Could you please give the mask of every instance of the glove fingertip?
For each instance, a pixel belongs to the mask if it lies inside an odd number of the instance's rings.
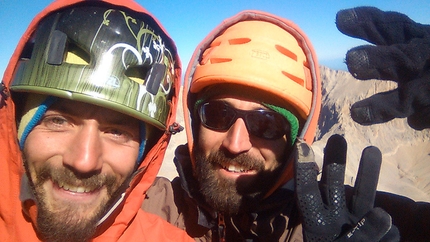
[[[398,232],[396,235],[395,227],[392,223],[392,219],[390,215],[381,208],[374,208],[367,213],[357,224],[357,225],[346,234],[347,238],[354,241],[385,241],[385,236],[389,235],[393,240],[390,241],[396,241],[399,237]],[[391,233],[392,228],[394,233],[392,235]]]
[[[376,163],[380,163],[382,160],[382,154],[380,150],[375,146],[368,146],[363,150],[362,155],[363,159],[365,159],[372,162],[373,163],[378,162]]]
[[[377,70],[375,65],[371,65],[370,62],[371,61],[369,56],[368,51],[372,51],[374,47],[367,45],[362,45],[364,46],[359,46],[351,49],[347,51],[345,59],[348,70],[351,74],[351,75],[360,80],[380,79],[380,75]]]
[[[378,148],[373,146],[369,146],[363,150],[354,187],[354,195],[352,201],[352,208],[353,214],[359,217],[363,217],[367,212],[373,208],[379,176],[382,158],[382,154]]]
[[[399,88],[385,92],[381,92],[374,95],[363,100],[357,102],[352,105],[350,109],[351,114],[351,118],[356,122],[363,125],[369,125],[383,123],[391,120],[395,118],[403,118],[409,116],[413,110],[411,105],[406,105],[404,100],[400,100]]]
[[[363,150],[361,158],[356,181],[355,186],[358,191],[363,190],[360,192],[369,196],[376,191],[377,184],[379,179],[379,175],[382,162],[382,155],[380,151],[377,147],[373,146],[368,146]],[[369,205],[372,206],[373,204],[373,199]]]
[[[339,31],[346,35],[353,37],[358,37],[360,38],[367,33],[361,29],[361,25],[369,22],[371,23],[372,16],[381,12],[378,8],[372,7],[364,6],[366,7],[359,7],[347,9],[340,10],[336,15],[336,25]]]
[[[345,9],[338,11],[336,15],[336,25],[339,30],[340,31],[345,34],[349,33],[348,32],[347,30],[352,26],[354,26],[354,25],[356,17],[355,11],[352,9]]]
[[[346,163],[347,143],[345,139],[345,138],[338,134],[334,134],[328,139],[324,152],[323,167],[327,166],[333,163],[335,163],[343,165]]]
[[[362,125],[369,125],[373,124],[373,120],[371,112],[371,108],[368,106],[360,106],[355,104],[351,106],[350,110],[351,118],[356,122]]]
[[[336,134],[334,134],[328,139],[326,149],[340,148],[344,150],[346,150],[347,146],[347,143],[345,139],[342,135]]]
[[[306,142],[302,140],[298,140],[296,143],[297,155],[297,160],[300,164],[301,163],[315,162],[314,155],[314,153],[312,149]]]

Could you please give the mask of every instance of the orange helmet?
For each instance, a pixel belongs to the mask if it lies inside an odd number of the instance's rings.
[[[217,36],[203,52],[195,70],[190,87],[190,92],[195,93],[199,92],[205,87],[215,84],[227,83],[253,87],[263,90],[280,98],[295,109],[303,119],[307,119],[310,111],[312,99],[312,86],[308,62],[304,52],[297,39],[291,34],[280,27],[269,22],[254,20],[240,22],[227,28],[221,35]]]
[[[297,116],[301,121],[298,138],[302,138],[310,144],[313,142],[320,110],[321,98],[321,84],[318,63],[314,49],[305,34],[292,22],[267,13],[256,11],[244,11],[224,21],[207,36],[196,49],[191,59],[185,74],[183,96],[184,115],[189,149],[193,160],[193,147],[192,118],[194,106],[199,92],[208,87],[221,84],[232,84],[236,87],[249,88],[258,95],[269,97],[276,102],[272,104],[288,110]],[[290,174],[284,174],[280,179],[277,186],[292,178],[292,169],[284,169]]]
[[[252,88],[279,101],[276,105],[291,111],[305,122],[301,126],[302,133],[297,137],[304,138],[309,144],[313,142],[318,117],[320,112],[321,94],[321,84],[317,59],[313,47],[304,33],[292,22],[267,13],[256,11],[244,11],[224,21],[207,36],[196,49],[189,64],[185,75],[183,100],[188,141],[191,151],[193,140],[191,132],[191,120],[190,115],[193,111],[196,94],[208,86],[222,84],[234,84],[240,86]]]

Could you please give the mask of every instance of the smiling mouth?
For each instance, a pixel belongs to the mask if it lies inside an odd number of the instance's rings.
[[[227,171],[237,173],[247,173],[255,171],[256,170],[250,169],[249,169],[239,166],[241,165],[236,165],[230,164],[226,166],[222,165],[222,168]]]
[[[59,187],[64,190],[77,193],[90,193],[96,190],[97,190],[97,188],[93,188],[81,186],[76,186],[68,184],[62,183],[64,182],[60,182],[56,184],[59,186],[57,187]]]

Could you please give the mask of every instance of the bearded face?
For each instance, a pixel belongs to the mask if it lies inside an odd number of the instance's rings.
[[[45,238],[49,241],[68,241],[67,237],[72,241],[85,241],[90,239],[94,234],[96,230],[98,220],[104,215],[107,209],[111,207],[123,190],[119,189],[122,184],[117,180],[115,176],[96,174],[93,176],[85,178],[78,177],[69,169],[62,167],[53,167],[48,164],[44,164],[35,174],[31,179],[31,187],[38,203],[38,215],[37,219],[38,229],[43,232]],[[102,199],[98,200],[98,207],[94,208],[94,203],[77,202],[73,200],[61,202],[53,197],[48,191],[51,189],[64,189],[77,197],[81,193],[93,194],[94,195],[104,193],[102,190],[106,189],[106,193]],[[53,187],[50,187],[50,182]]]
[[[270,188],[274,185],[280,173],[280,169],[270,172],[264,171],[264,167],[261,162],[245,154],[233,158],[226,156],[225,152],[219,151],[206,157],[201,152],[198,147],[195,149],[196,159],[196,164],[194,174],[199,182],[201,192],[210,206],[217,210],[230,214],[236,214],[241,211],[251,209],[261,201]],[[234,166],[243,168],[248,167],[258,173],[250,175],[241,175],[236,179],[231,179],[219,173],[244,173],[239,170],[236,172],[228,168],[232,166],[227,164],[237,164]]]
[[[238,118],[227,131],[219,131],[200,125],[197,140],[194,144],[195,166],[194,175],[199,182],[200,190],[206,200],[206,202],[218,211],[233,214],[237,213],[241,211],[251,209],[258,204],[279,178],[283,168],[284,168],[287,144],[285,136],[278,139],[268,140],[251,135],[248,131],[243,119]],[[258,103],[234,98],[221,98],[217,100],[222,101],[235,108],[242,110],[257,110],[265,108]]]
[[[47,110],[41,120],[28,135],[23,151],[24,163],[31,188],[35,196],[38,210],[37,223],[37,229],[45,241],[86,241],[91,239],[96,230],[98,222],[125,189],[123,185],[127,183],[133,173],[139,151],[139,121],[135,119],[119,113],[93,105],[67,100],[60,100]]]

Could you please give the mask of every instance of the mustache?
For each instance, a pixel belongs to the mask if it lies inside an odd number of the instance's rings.
[[[116,181],[116,177],[112,175],[102,174],[94,174],[90,176],[83,177],[77,174],[71,170],[65,167],[53,167],[48,164],[41,166],[37,174],[37,182],[36,186],[44,183],[45,181],[50,180],[59,186],[64,184],[70,186],[80,187],[84,187],[91,191],[99,189],[105,185],[108,189],[108,193],[111,194],[114,192],[112,188]]]
[[[232,164],[237,165],[246,169],[247,170],[255,170],[257,171],[264,170],[264,162],[254,158],[248,154],[246,153],[235,155],[234,156],[221,150],[218,151],[210,154],[209,154],[206,160],[210,161],[213,165],[214,164],[218,165],[222,167],[227,167]]]

